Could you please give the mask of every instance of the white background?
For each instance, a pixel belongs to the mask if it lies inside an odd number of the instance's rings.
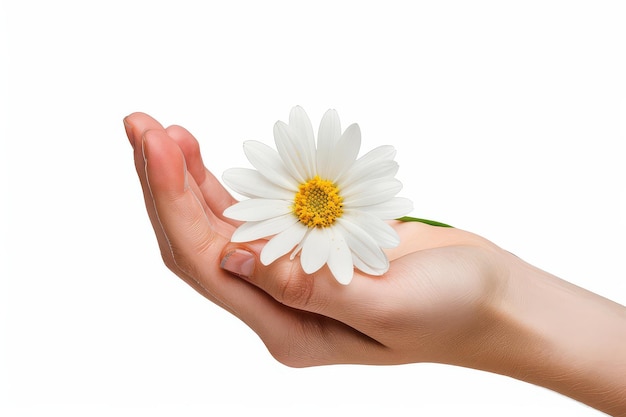
[[[340,366],[290,370],[274,361],[251,330],[183,284],[163,266],[144,208],[121,118],[134,111],[145,111],[166,124],[183,124],[199,138],[207,165],[219,175],[230,166],[248,166],[241,148],[242,140],[255,139],[271,144],[273,122],[287,119],[291,106],[302,104],[316,126],[327,107],[337,108],[344,126],[356,121],[361,125],[364,151],[384,143],[396,146],[404,195],[415,202],[414,216],[432,218],[481,234],[539,267],[626,305],[626,215],[624,146],[626,135],[626,13],[623,1],[561,1],[490,2],[252,1],[0,1],[1,84],[0,214],[0,411],[4,415],[229,415],[268,409],[276,415],[354,415],[377,412],[387,415],[542,415],[592,416],[601,414],[558,394],[505,377],[441,365],[421,364],[392,367]]]

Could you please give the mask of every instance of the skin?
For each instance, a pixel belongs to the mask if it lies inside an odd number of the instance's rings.
[[[165,265],[198,292],[241,319],[258,334],[274,357],[286,366],[301,367],[340,363],[389,364],[436,362],[490,371],[549,388],[612,415],[626,415],[626,307],[578,287],[530,265],[480,236],[459,229],[434,227],[418,223],[392,222],[401,237],[401,246],[387,252],[392,267],[382,278],[357,273],[348,287],[337,283],[326,267],[312,275],[305,275],[298,262],[289,261],[288,255],[265,267],[258,260],[263,241],[240,244],[230,243],[230,237],[238,223],[222,216],[224,209],[237,202],[204,166],[197,140],[181,126],[163,127],[147,114],[133,113],[123,120],[147,207]]]

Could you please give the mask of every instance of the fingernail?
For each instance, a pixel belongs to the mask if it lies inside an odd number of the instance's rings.
[[[251,276],[253,272],[255,263],[255,256],[251,253],[247,251],[239,249],[237,249],[226,254],[222,260],[220,265],[222,269],[241,277],[247,278]]]

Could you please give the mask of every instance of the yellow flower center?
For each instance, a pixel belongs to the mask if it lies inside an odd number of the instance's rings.
[[[336,218],[340,217],[343,213],[342,204],[343,200],[339,193],[338,188],[331,181],[323,180],[318,176],[312,178],[299,186],[299,191],[296,195],[294,201],[293,211],[302,223],[311,228],[316,227],[328,227],[332,225]]]

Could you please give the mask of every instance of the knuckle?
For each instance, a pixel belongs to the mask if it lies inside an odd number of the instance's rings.
[[[171,254],[172,262],[177,271],[183,272],[185,275],[195,276],[196,268],[194,264],[189,257],[185,255],[182,251],[178,250],[176,246],[171,246]]]
[[[161,257],[165,265],[170,271],[176,273],[174,274],[179,274],[179,269],[173,257],[171,250],[169,248],[167,249],[161,249],[160,254],[161,252]]]
[[[183,274],[187,276],[196,277],[201,273],[202,268],[200,260],[212,255],[212,251],[215,243],[214,235],[197,240],[190,248],[183,248],[168,242],[167,247],[161,250],[161,256],[167,268],[178,275]]]
[[[185,231],[182,238],[177,236],[176,242],[170,240],[171,251],[175,262],[181,270],[188,273],[197,272],[203,268],[201,260],[212,259],[216,257],[216,241],[217,233],[213,228],[207,225],[207,220],[203,213],[195,213],[187,219]]]
[[[186,255],[181,252],[175,245],[168,244],[161,248],[161,257],[165,265],[170,271],[179,276],[185,275],[189,275],[193,276],[196,269],[193,264]]]
[[[290,262],[290,265],[277,271],[277,282],[276,299],[280,302],[291,307],[305,309],[310,303],[313,294],[314,284],[314,277],[308,275],[301,271],[296,262]]]

